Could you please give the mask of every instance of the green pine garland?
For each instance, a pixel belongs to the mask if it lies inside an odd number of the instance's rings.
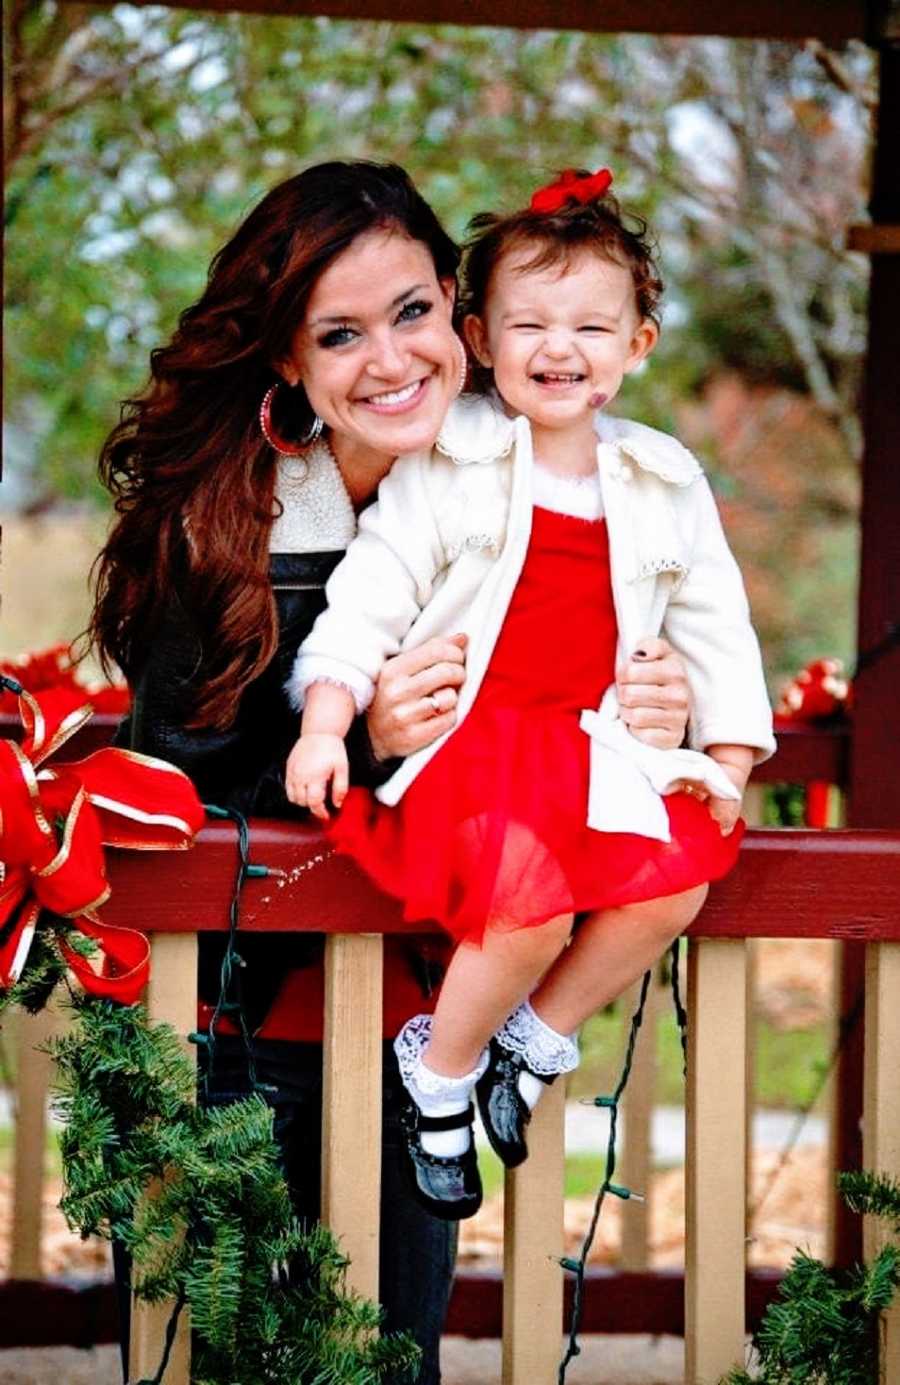
[[[150,1024],[144,1008],[73,995],[74,1025],[48,1047],[57,1064],[57,1106],[65,1120],[61,1141],[65,1186],[61,1207],[71,1227],[82,1234],[120,1240],[132,1254],[134,1294],[149,1302],[175,1301],[175,1315],[187,1304],[194,1336],[192,1380],[201,1385],[379,1385],[409,1379],[419,1364],[419,1348],[407,1336],[377,1336],[382,1310],[345,1289],[346,1261],[326,1228],[301,1226],[294,1214],[273,1134],[273,1112],[258,1094],[224,1107],[198,1107],[195,1073],[170,1025]],[[37,933],[24,977],[0,1003],[16,1001],[34,1011],[42,1007],[62,972],[50,930]]]
[[[69,989],[74,1023],[66,1033],[46,1046],[57,1065],[56,1106],[64,1121],[61,1147],[65,1192],[60,1205],[72,1230],[120,1242],[131,1255],[133,1294],[148,1303],[173,1303],[163,1356],[154,1378],[134,1385],[161,1385],[180,1312],[189,1307],[193,1337],[191,1381],[199,1385],[399,1385],[417,1373],[421,1352],[409,1335],[378,1336],[382,1309],[346,1289],[347,1262],[327,1228],[303,1226],[295,1215],[273,1132],[273,1112],[256,1089],[249,1035],[240,1008],[240,961],[236,949],[241,889],[249,875],[267,872],[249,861],[249,824],[239,812],[207,806],[208,815],[235,820],[239,847],[220,997],[216,1012],[235,1011],[245,1040],[254,1095],[226,1106],[204,1108],[196,1103],[196,1074],[171,1026],[150,1022],[145,1009],[72,992],[58,940],[89,957],[97,947],[64,918],[42,910],[22,977],[0,996],[0,1013],[15,1003],[33,1014],[42,1010],[61,982]],[[205,1038],[212,1059],[215,1026]]]
[[[721,1385],[829,1385],[878,1385],[878,1319],[891,1303],[900,1281],[900,1244],[887,1243],[869,1264],[845,1272],[832,1270],[804,1252],[797,1251],[780,1286],[779,1299],[768,1307],[754,1341],[760,1367],[754,1376],[744,1370],[731,1371]],[[900,1234],[900,1183],[885,1176],[863,1171],[839,1175],[839,1186],[849,1206],[855,1211],[887,1220],[894,1236]]]

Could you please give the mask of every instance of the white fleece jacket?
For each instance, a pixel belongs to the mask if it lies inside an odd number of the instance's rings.
[[[662,633],[685,661],[691,692],[690,750],[656,751],[634,739],[618,718],[614,686],[597,709],[584,709],[581,725],[591,739],[592,768],[588,823],[599,830],[633,832],[668,841],[668,819],[660,796],[684,778],[700,780],[721,797],[738,797],[720,766],[700,751],[716,743],[752,746],[759,761],[774,751],[771,711],[741,575],[727,545],[711,491],[697,461],[676,439],[646,426],[597,413],[597,468],[608,530],[620,659],[626,659],[643,638]],[[296,706],[302,705],[304,687],[324,676],[352,688],[360,706],[366,705],[385,659],[432,637],[462,631],[469,635],[465,682],[459,698],[457,727],[463,722],[478,693],[525,558],[531,529],[533,452],[530,425],[525,417],[509,418],[489,399],[465,396],[452,405],[433,452],[401,457],[380,485],[377,502],[361,515],[358,534],[326,586],[327,606],[301,648],[288,689]],[[377,793],[384,803],[395,803],[448,736],[409,756]]]

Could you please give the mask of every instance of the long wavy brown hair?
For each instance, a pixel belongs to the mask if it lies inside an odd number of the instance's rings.
[[[170,343],[151,352],[150,380],[143,393],[124,402],[119,422],[104,443],[99,464],[101,478],[114,497],[117,519],[95,567],[95,604],[87,634],[108,671],[116,664],[132,682],[169,605],[178,599],[195,632],[201,652],[187,724],[223,728],[233,721],[243,689],[270,663],[277,645],[276,611],[268,578],[270,529],[274,515],[275,455],[260,434],[258,415],[263,393],[279,379],[272,363],[286,358],[318,277],[359,235],[378,227],[397,227],[430,249],[438,278],[454,277],[460,254],[402,168],[360,161],[321,163],[274,187],[212,260],[206,289],[198,301],[182,313]],[[305,393],[282,386],[277,424],[280,435],[302,435],[311,420]]]

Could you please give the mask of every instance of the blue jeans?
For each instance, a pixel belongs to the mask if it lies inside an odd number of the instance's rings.
[[[403,1133],[398,1122],[403,1092],[390,1042],[384,1044],[380,1265],[380,1300],[385,1312],[384,1332],[409,1331],[423,1350],[422,1365],[415,1385],[440,1385],[439,1344],[451,1290],[458,1225],[434,1218],[414,1201],[403,1176]],[[254,1057],[258,1081],[276,1088],[265,1096],[274,1109],[274,1129],[296,1213],[300,1218],[315,1221],[320,1211],[322,1053],[320,1045],[279,1040],[255,1040]],[[218,1106],[245,1097],[250,1091],[243,1045],[236,1037],[218,1039],[208,1100]],[[122,1325],[123,1368],[127,1380],[129,1297],[129,1265],[120,1245],[113,1246]],[[205,1048],[198,1052],[202,1070],[207,1057]]]

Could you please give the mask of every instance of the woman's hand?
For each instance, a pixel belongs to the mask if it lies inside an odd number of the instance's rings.
[[[689,691],[683,661],[666,640],[659,638],[644,639],[625,665],[619,669],[616,683],[620,717],[635,737],[646,744],[662,749],[674,749],[682,744],[690,710]]]
[[[468,636],[461,634],[446,637],[435,637],[415,649],[403,652],[386,662],[378,680],[373,701],[367,713],[367,723],[371,745],[377,759],[382,760],[406,756],[428,745],[456,725],[458,692],[465,679],[465,656]]]
[[[301,807],[308,807],[313,815],[324,821],[330,817],[327,805],[329,785],[334,808],[340,808],[348,792],[349,774],[347,754],[342,736],[328,733],[302,734],[294,746],[287,761],[285,780],[287,799]]]

